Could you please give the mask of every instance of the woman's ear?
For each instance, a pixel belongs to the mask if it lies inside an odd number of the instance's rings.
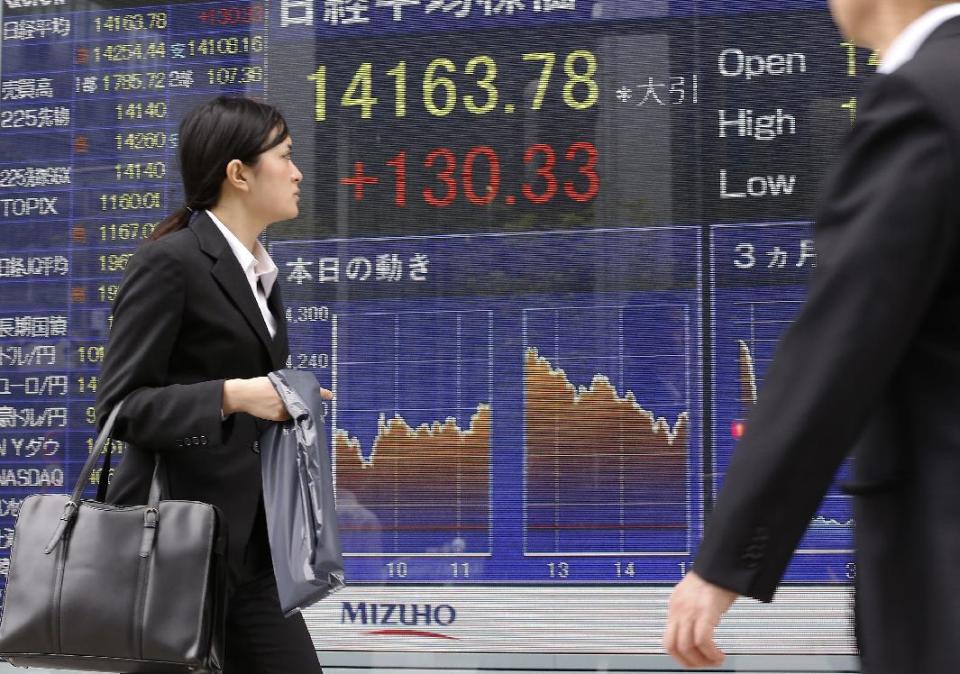
[[[248,191],[249,187],[245,175],[246,165],[238,159],[233,159],[227,164],[225,172],[225,179],[227,183],[236,189],[243,191]]]

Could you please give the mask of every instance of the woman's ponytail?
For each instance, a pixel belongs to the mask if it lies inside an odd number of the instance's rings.
[[[160,221],[155,229],[152,233],[149,238],[155,240],[181,229],[185,228],[189,223],[194,211],[186,205],[184,205]]]

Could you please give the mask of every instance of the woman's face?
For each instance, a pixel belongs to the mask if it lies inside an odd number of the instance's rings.
[[[303,176],[292,160],[292,139],[288,137],[278,145],[260,154],[252,172],[249,207],[256,212],[259,217],[271,223],[295,218],[299,212],[300,186]]]

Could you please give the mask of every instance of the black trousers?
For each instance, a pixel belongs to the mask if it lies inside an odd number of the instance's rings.
[[[234,587],[229,597],[226,633],[224,674],[323,674],[304,620],[300,613],[285,619],[281,611],[273,571],[269,571],[250,581]]]

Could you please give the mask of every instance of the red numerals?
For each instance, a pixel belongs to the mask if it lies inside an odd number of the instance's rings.
[[[586,180],[586,189],[582,192],[577,190],[576,184],[572,181],[564,181],[564,193],[571,199],[578,202],[586,202],[592,200],[599,193],[600,181],[596,169],[598,154],[596,147],[592,144],[587,142],[578,142],[570,146],[567,151],[565,157],[570,162],[576,161],[579,155],[584,154],[586,158],[585,162],[578,167],[578,171]]]
[[[464,194],[471,203],[480,206],[487,206],[496,198],[500,185],[500,161],[495,151],[487,146],[479,146],[471,149],[465,157],[463,168],[463,179]],[[488,174],[488,181],[484,192],[481,196],[476,192],[474,182],[474,167],[476,160],[481,157],[485,158]]]
[[[394,202],[396,206],[401,207],[406,206],[406,152],[401,152],[386,162],[388,166],[394,168],[395,174],[395,191]]]
[[[501,158],[491,146],[482,145],[470,148],[460,160],[451,148],[439,147],[431,150],[422,161],[430,183],[421,190],[424,203],[440,209],[453,205],[460,194],[472,205],[489,206],[496,203],[511,206],[517,203],[517,196],[505,187]],[[560,195],[574,202],[585,203],[594,199],[600,191],[600,178],[597,172],[598,151],[591,142],[576,142],[569,146],[559,160],[557,150],[547,144],[534,144],[525,149],[522,159],[527,179],[518,185],[520,195],[529,203],[537,205],[547,204]],[[405,207],[408,202],[408,183],[407,152],[401,151],[384,163],[393,171],[394,206]],[[362,162],[355,162],[354,174],[340,179],[341,184],[352,187],[355,201],[363,201],[364,188],[376,185],[381,179],[366,173]]]
[[[424,166],[431,169],[437,161],[442,160],[446,165],[435,178],[446,186],[446,193],[441,197],[436,196],[432,188],[428,187],[424,188],[423,195],[426,202],[431,206],[444,207],[452,204],[457,194],[457,184],[453,174],[456,168],[456,158],[452,151],[447,148],[437,148],[429,153],[424,161]]]
[[[522,185],[522,195],[534,204],[544,204],[550,201],[555,195],[557,191],[557,179],[554,174],[556,163],[556,154],[551,146],[544,144],[538,144],[528,147],[524,156],[524,164],[539,162],[539,166],[535,172],[541,179],[541,186],[526,184]],[[541,192],[536,192],[536,187],[543,187]],[[543,157],[542,162],[537,158]]]
[[[254,3],[243,7],[223,7],[206,9],[197,14],[200,22],[208,25],[219,26],[253,25],[264,23],[265,13],[263,3]]]

